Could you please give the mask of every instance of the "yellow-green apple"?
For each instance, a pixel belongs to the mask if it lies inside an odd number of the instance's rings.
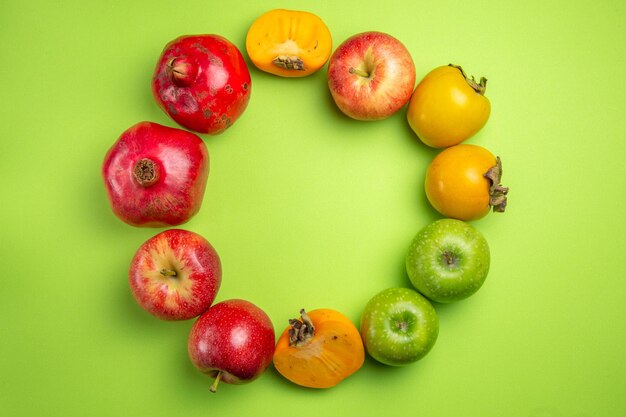
[[[424,357],[433,347],[438,337],[439,331],[439,320],[435,310],[431,303],[415,290],[397,287],[383,290],[370,299],[365,308],[361,320],[361,333],[368,354],[378,361],[386,365],[397,366],[410,364]]]
[[[203,373],[215,379],[210,392],[215,392],[220,381],[237,385],[251,382],[260,376],[268,367],[272,361],[275,345],[275,336],[273,324],[267,314],[260,308],[249,301],[238,299],[230,299],[215,304],[200,316],[192,326],[188,340],[188,351],[191,361],[195,367]]]
[[[141,307],[153,315],[164,320],[185,320],[198,316],[211,306],[221,285],[222,272],[220,259],[214,247],[203,237],[196,233],[181,229],[170,229],[157,234],[143,243],[136,252],[131,262],[129,270],[129,282],[132,293]]]
[[[488,244],[483,235],[475,228],[464,221],[453,219],[440,219],[422,228],[415,236],[411,243],[406,256],[406,270],[412,284],[418,291],[431,300],[444,303],[460,300],[469,297],[481,288],[487,276],[490,265],[490,252]]]
[[[407,48],[396,38],[386,33],[370,31],[354,35],[343,42],[334,52],[329,60],[328,75],[328,85],[332,96],[339,109],[349,117],[359,120],[378,120],[386,118],[400,110],[410,99],[416,79],[414,62]]]

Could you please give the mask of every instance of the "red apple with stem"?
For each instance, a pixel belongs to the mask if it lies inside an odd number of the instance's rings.
[[[150,227],[176,226],[186,222],[199,211],[202,203],[209,171],[209,155],[205,144],[198,136],[190,132],[149,122],[141,122],[124,131],[105,156],[102,168],[102,174],[108,197],[114,214],[125,222],[133,226]]]
[[[238,299],[232,299],[223,301],[212,306],[198,318],[192,327],[188,341],[188,353],[193,365],[203,373],[215,379],[210,392],[215,392],[220,381],[231,384],[242,384],[250,382],[259,377],[268,367],[272,360],[275,344],[275,336],[273,324],[270,319],[264,311],[249,301]]]
[[[354,35],[342,43],[334,52],[329,60],[328,75],[328,85],[332,96],[339,109],[349,117],[359,120],[378,120],[386,118],[400,110],[410,99],[416,79],[415,66],[409,51],[399,40],[388,34],[370,31]]]
[[[165,320],[185,320],[198,316],[209,308],[213,302],[220,287],[222,274],[220,259],[215,249],[208,241],[197,233],[180,229],[170,229],[157,234],[142,244],[132,259],[129,270],[129,283],[133,295],[142,308],[158,318]]]

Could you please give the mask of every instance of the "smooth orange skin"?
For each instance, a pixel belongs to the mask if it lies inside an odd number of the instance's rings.
[[[331,388],[361,368],[364,362],[365,351],[359,331],[349,319],[339,312],[329,309],[320,309],[307,312],[315,327],[315,335],[301,346],[289,346],[289,325],[280,336],[276,345],[273,360],[274,366],[279,373],[292,382],[298,385],[311,388]]]
[[[487,97],[475,91],[468,83],[460,70],[451,66],[441,66],[428,73],[416,87],[409,102],[407,112],[407,118],[409,125],[423,143],[431,147],[440,148],[452,146],[460,143],[477,133],[486,123],[490,115],[490,103]]]
[[[438,212],[447,217],[466,221],[475,220],[483,217],[490,211],[489,196],[490,181],[482,175],[497,163],[495,156],[487,150],[479,146],[467,144],[460,144],[448,148],[439,153],[433,160],[427,170],[425,180],[425,192],[430,203]]]
[[[250,59],[256,67],[266,72],[283,77],[302,77],[310,75],[320,69],[329,59],[332,49],[332,39],[330,31],[324,22],[316,15],[308,12],[280,9],[275,9],[267,12],[256,19],[249,28],[246,39],[246,48]],[[278,56],[296,56],[304,63],[304,69],[292,69],[284,68],[273,63]]]

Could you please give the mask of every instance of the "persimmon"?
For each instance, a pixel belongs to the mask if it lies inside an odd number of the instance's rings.
[[[459,144],[472,136],[482,129],[490,116],[491,108],[490,102],[485,94],[487,79],[483,76],[478,82],[473,77],[469,78],[459,65],[451,65],[437,67],[425,76],[415,89],[409,102],[407,110],[407,118],[410,126],[424,144],[436,148],[444,148]]]
[[[267,12],[256,19],[249,28],[246,38],[246,48],[249,56],[254,65],[265,72],[284,77],[301,77],[309,75],[320,69],[329,59],[332,48],[332,38],[329,30],[325,23],[316,15],[310,12],[281,9],[275,9]]]
[[[502,165],[500,158],[495,156],[485,148],[476,145],[466,144],[459,144],[445,149],[434,158],[427,169],[425,179],[425,192],[428,200],[437,211],[447,217],[465,221],[477,220],[487,215],[491,209],[496,212],[504,212],[507,204],[507,194],[509,189],[501,185]]]
[[[351,321],[344,315],[332,309],[319,309],[313,310],[308,313],[302,308],[300,319],[289,319],[289,325],[283,332],[277,342],[273,359],[274,366],[279,373],[292,382],[298,385],[313,388],[331,388],[361,368],[364,361],[364,347],[359,331]]]

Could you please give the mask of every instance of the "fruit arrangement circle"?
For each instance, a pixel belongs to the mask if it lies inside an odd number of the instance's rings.
[[[406,107],[408,125],[426,146],[441,149],[426,170],[425,192],[430,205],[443,216],[417,232],[406,253],[406,270],[413,288],[393,287],[376,293],[363,310],[359,329],[343,314],[333,309],[302,310],[276,338],[273,323],[262,309],[247,300],[232,299],[213,304],[221,284],[222,272],[219,255],[207,240],[190,230],[171,228],[155,235],[139,247],[129,267],[129,282],[133,296],[144,310],[162,320],[185,320],[196,318],[188,339],[189,356],[195,367],[215,380],[210,390],[216,392],[218,382],[241,384],[255,380],[273,363],[276,370],[289,381],[307,388],[331,388],[361,369],[366,353],[376,361],[393,366],[407,365],[424,357],[436,343],[440,322],[431,302],[448,303],[469,297],[482,287],[490,267],[489,246],[481,233],[467,222],[486,216],[489,211],[504,212],[508,188],[501,186],[502,161],[481,146],[462,144],[486,124],[492,107],[485,95],[487,79],[469,78],[458,64],[436,67],[418,82],[411,54],[401,41],[386,33],[371,31],[352,35],[333,50],[331,34],[322,19],[310,12],[276,9],[262,15],[249,27],[245,46],[249,59],[256,68],[279,77],[306,77],[327,65],[328,90],[340,111],[354,120],[383,120]],[[152,81],[152,93],[157,104],[181,129],[143,121],[126,130],[105,155],[102,173],[112,210],[122,221],[136,227],[174,227],[184,223],[200,211],[209,171],[208,151],[202,138],[193,133],[217,135],[232,127],[246,110],[253,86],[247,63],[237,46],[220,35],[183,35],[169,42],[158,59]]]

